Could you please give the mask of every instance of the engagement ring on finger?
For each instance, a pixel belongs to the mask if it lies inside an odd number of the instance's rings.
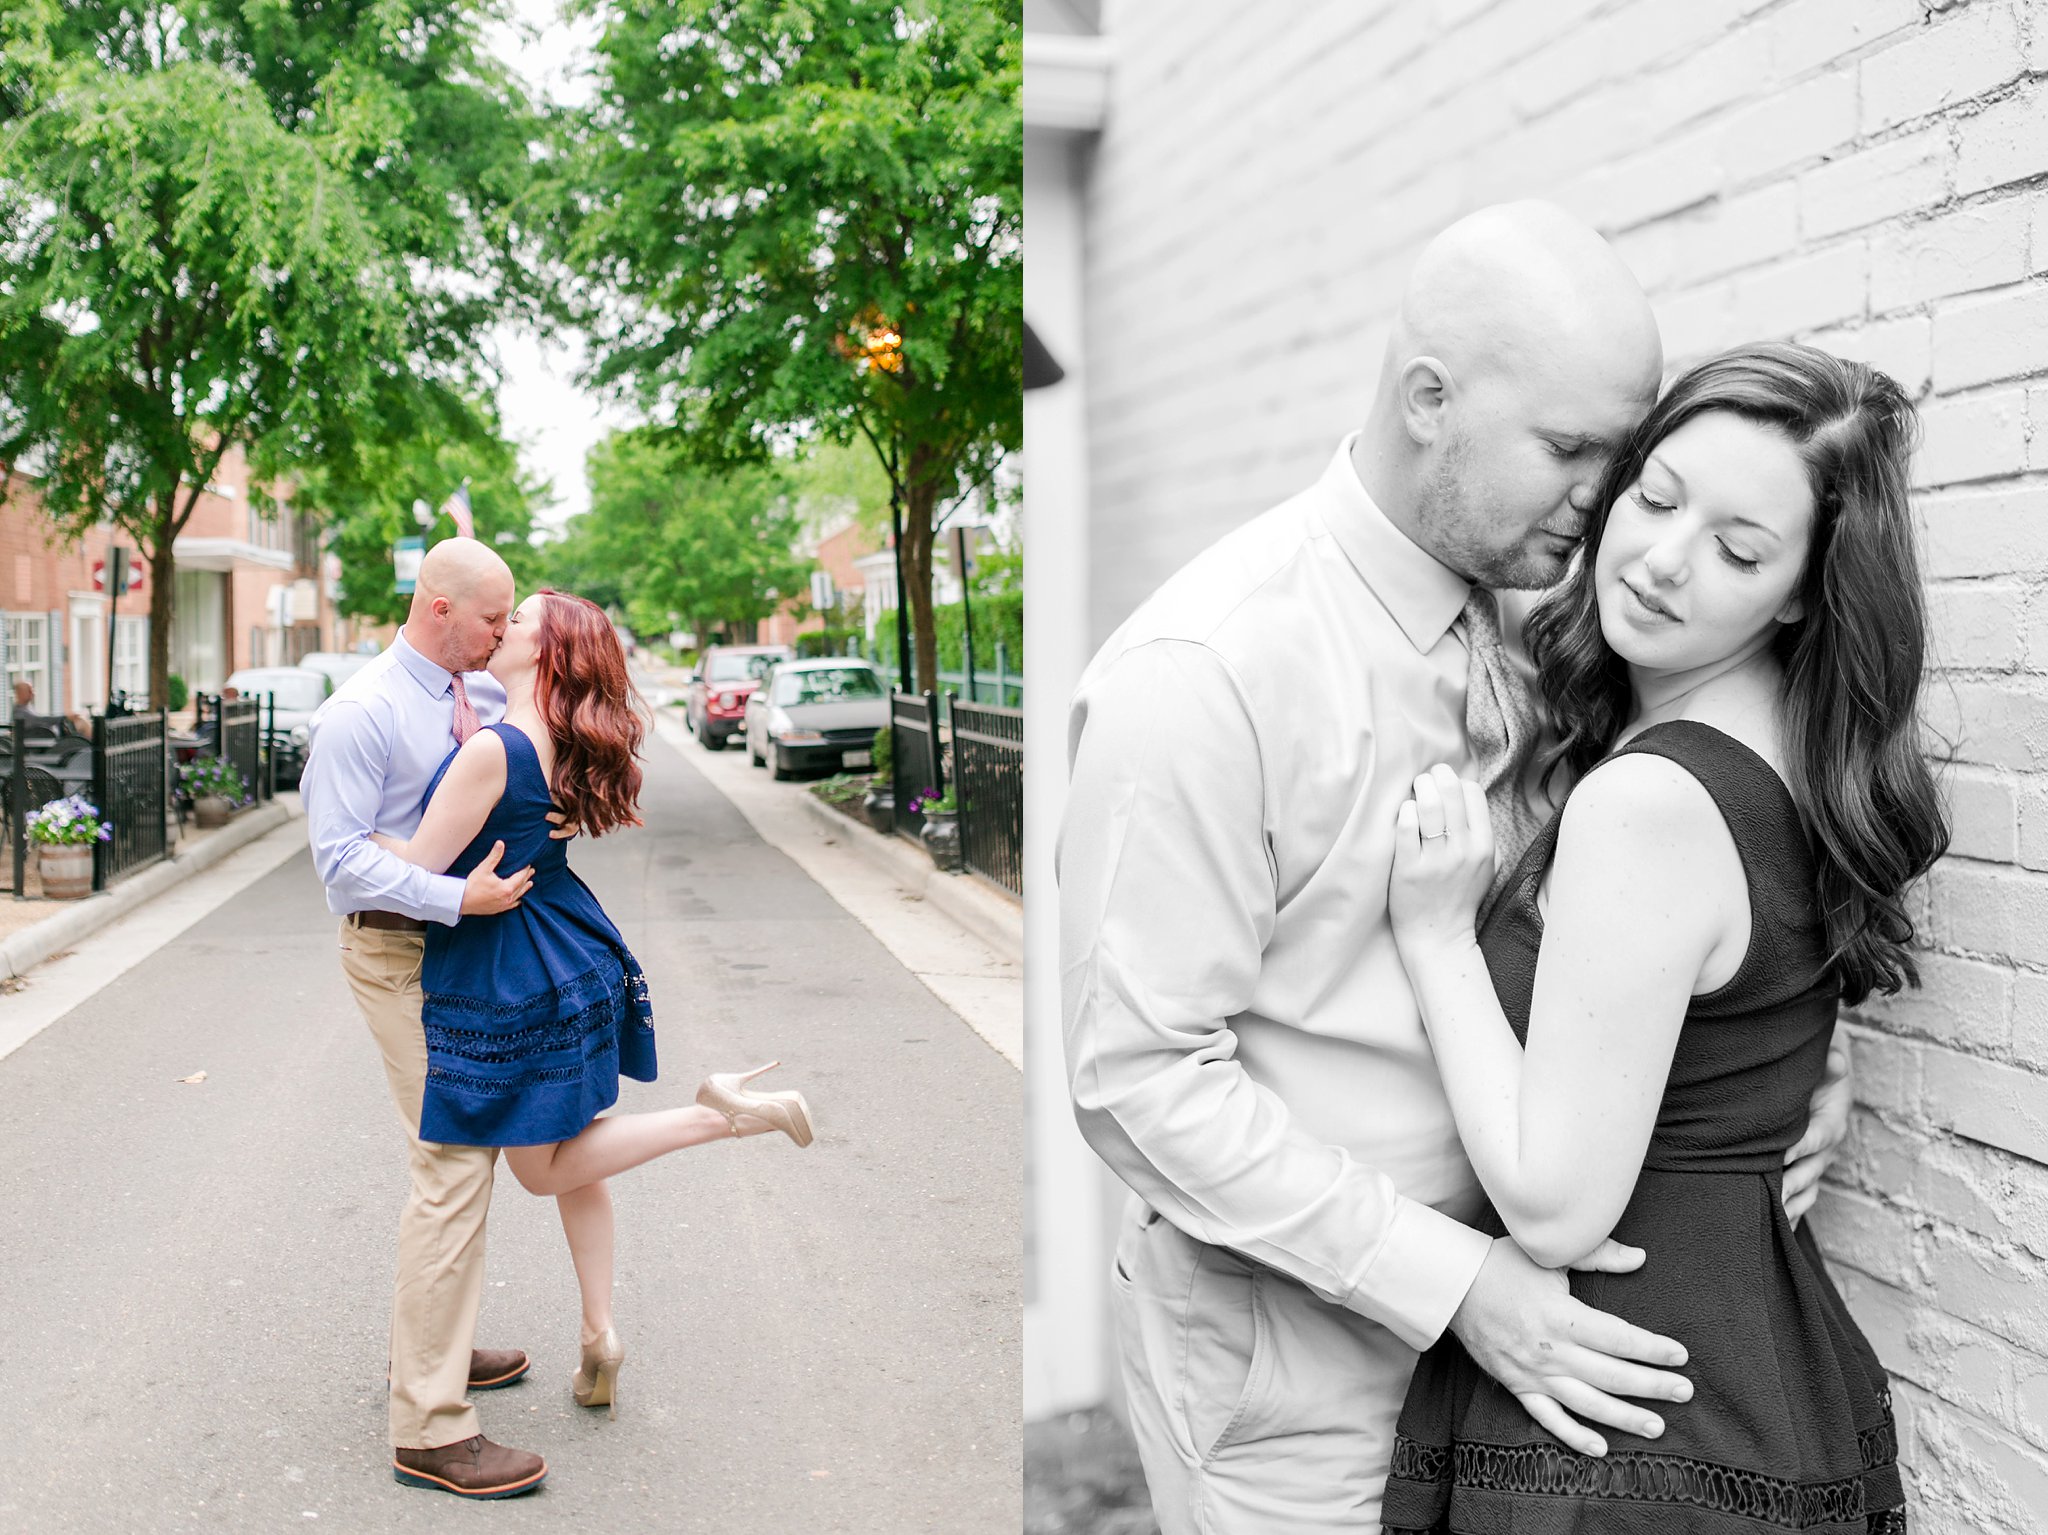
[[[1449,837],[1447,828],[1436,833],[1431,833],[1421,834],[1421,840],[1435,840]]]

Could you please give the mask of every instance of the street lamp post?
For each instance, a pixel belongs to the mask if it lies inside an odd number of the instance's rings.
[[[965,645],[964,661],[966,690],[970,704],[977,702],[975,674],[975,651],[971,613],[971,599],[969,575],[968,530],[965,525],[956,525],[951,529],[955,570],[960,581],[963,628]],[[1002,703],[999,695],[996,703]]]
[[[903,370],[903,335],[896,325],[870,307],[857,318],[852,329],[836,338],[835,348],[850,360],[859,374],[881,373],[896,376]],[[900,680],[905,691],[916,691],[917,680],[911,654],[907,608],[908,588],[903,569],[903,526],[899,439],[892,429],[885,463],[889,474],[891,527],[897,590],[897,631]],[[877,435],[862,422],[862,430],[880,458],[882,454]]]
[[[109,602],[106,668],[107,683],[103,713],[111,714],[113,709],[118,600],[127,587],[129,553],[125,547],[116,546],[108,548],[103,568]]]
[[[896,604],[899,672],[904,692],[916,692],[916,678],[911,654],[907,610],[908,587],[903,570],[903,529],[897,443],[892,436],[889,466],[891,487],[890,498],[892,540],[897,588]]]

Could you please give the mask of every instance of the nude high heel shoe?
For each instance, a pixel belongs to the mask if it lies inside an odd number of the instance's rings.
[[[760,1120],[789,1136],[798,1147],[808,1147],[814,1138],[809,1108],[801,1093],[794,1091],[761,1094],[744,1091],[745,1084],[781,1064],[773,1062],[748,1072],[712,1074],[698,1089],[695,1101],[724,1115],[737,1137],[737,1116],[744,1114]]]
[[[608,1406],[610,1419],[616,1421],[616,1382],[625,1354],[614,1329],[608,1328],[596,1342],[582,1346],[580,1364],[572,1380],[572,1393],[577,1405],[585,1407]]]

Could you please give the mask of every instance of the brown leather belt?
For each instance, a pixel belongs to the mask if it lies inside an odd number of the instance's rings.
[[[378,910],[368,910],[351,914],[359,927],[379,930],[403,932],[424,932],[426,925],[424,921],[398,913]]]

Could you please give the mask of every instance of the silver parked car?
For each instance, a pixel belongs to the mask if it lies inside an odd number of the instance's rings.
[[[772,668],[747,703],[744,727],[750,761],[757,766],[768,764],[777,780],[790,778],[797,770],[823,768],[833,771],[871,767],[874,735],[889,721],[889,692],[878,670],[865,661],[840,656],[784,661]]]

